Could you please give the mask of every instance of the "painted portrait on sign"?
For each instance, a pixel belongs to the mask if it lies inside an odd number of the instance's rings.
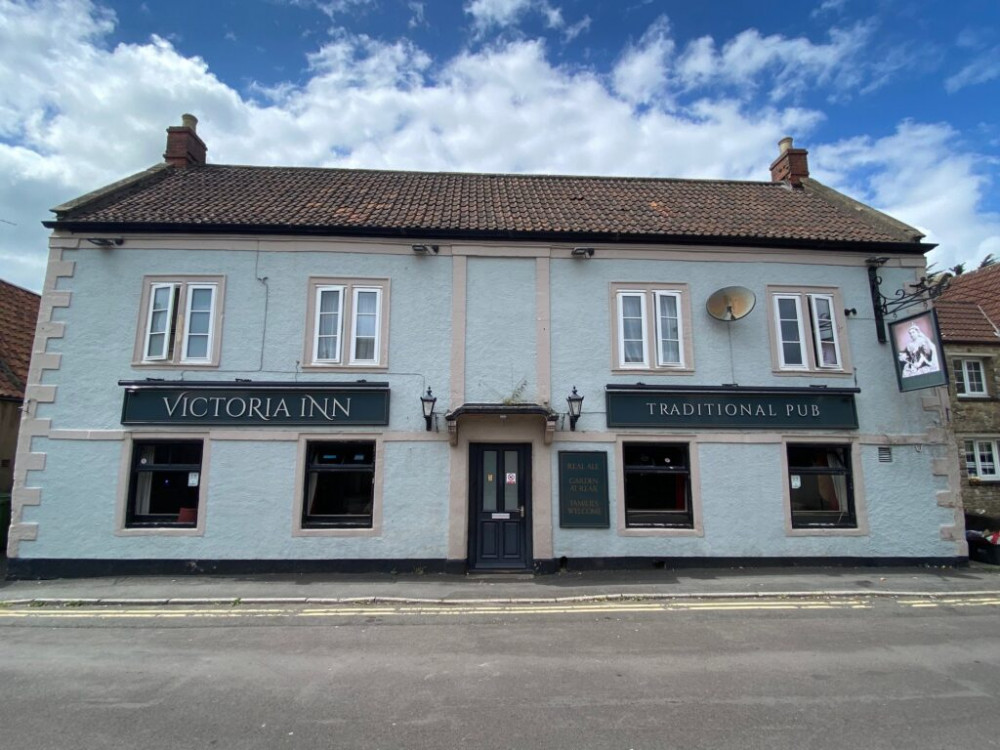
[[[943,363],[938,325],[935,311],[931,310],[889,324],[890,336],[893,347],[899,389],[904,392],[926,388],[942,386],[947,384],[947,369]]]

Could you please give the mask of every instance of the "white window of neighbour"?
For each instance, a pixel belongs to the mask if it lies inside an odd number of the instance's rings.
[[[969,477],[984,480],[1000,480],[1000,472],[997,465],[998,445],[996,440],[970,439],[965,441],[966,466]]]
[[[200,277],[147,277],[144,281],[141,318],[141,330],[138,334],[133,365],[154,364],[163,366],[196,365],[218,365],[223,281],[222,277]]]
[[[959,397],[988,397],[984,372],[983,362],[978,359],[970,359],[960,358],[954,360],[953,365],[956,392]]]

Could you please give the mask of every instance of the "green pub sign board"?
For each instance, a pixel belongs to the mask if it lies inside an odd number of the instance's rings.
[[[610,524],[609,517],[607,454],[599,451],[589,452],[574,452],[562,451],[558,453],[559,463],[559,486],[560,528],[608,528]]]
[[[300,425],[326,426],[339,425],[387,425],[389,415],[389,391],[387,385],[377,384],[335,386],[327,384],[311,385],[293,384],[241,385],[237,387],[215,383],[204,383],[152,385],[122,382],[126,388],[123,402],[122,425],[220,425],[277,426]]]
[[[694,388],[690,389],[616,388],[607,388],[607,425],[611,427],[764,429],[858,429],[858,420],[854,396],[857,389],[761,388]]]

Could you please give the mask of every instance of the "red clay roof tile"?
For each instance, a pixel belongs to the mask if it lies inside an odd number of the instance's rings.
[[[22,399],[27,378],[40,300],[39,295],[4,281],[0,279],[0,398],[9,398]]]

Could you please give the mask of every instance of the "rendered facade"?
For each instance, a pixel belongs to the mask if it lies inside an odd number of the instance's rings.
[[[876,338],[867,260],[879,255],[885,288],[901,288],[925,273],[920,233],[809,179],[805,152],[785,140],[768,182],[440,174],[209,165],[193,119],[168,129],[167,163],[55,209],[49,267],[28,387],[28,415],[20,442],[8,567],[13,576],[129,572],[345,570],[551,570],[567,567],[794,562],[958,562],[967,555],[950,439],[943,428],[946,389],[899,393],[891,353]]]

